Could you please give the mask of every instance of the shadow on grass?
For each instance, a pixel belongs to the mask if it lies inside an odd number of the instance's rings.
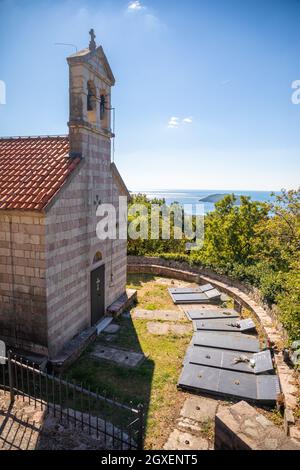
[[[154,281],[156,277],[155,275],[151,274],[143,274],[141,273],[137,274],[133,274],[133,273],[128,276],[128,287],[133,288],[138,288],[142,287],[144,283]]]
[[[95,359],[90,356],[90,352],[94,349],[95,345],[100,344],[110,347],[123,349],[136,352],[143,353],[136,330],[131,318],[120,318],[118,322],[121,328],[113,341],[108,341],[109,335],[101,334],[93,345],[91,345],[81,358],[68,370],[68,379],[76,380],[75,382],[84,386],[89,386],[91,390],[117,402],[136,408],[143,403],[146,423],[149,408],[154,368],[154,362],[150,359],[146,357],[142,363],[135,368],[131,368],[109,361],[102,359]],[[125,425],[128,419],[126,413],[117,410],[117,408],[112,406],[106,406],[105,413],[105,419],[109,420],[116,425]]]

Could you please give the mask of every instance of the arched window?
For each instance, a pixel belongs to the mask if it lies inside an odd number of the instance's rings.
[[[96,109],[96,99],[97,101],[96,93],[96,89],[94,84],[92,81],[88,81],[87,86],[87,111],[95,111]]]
[[[97,251],[94,256],[93,260],[93,264],[95,264],[102,260],[102,253],[99,251]]]

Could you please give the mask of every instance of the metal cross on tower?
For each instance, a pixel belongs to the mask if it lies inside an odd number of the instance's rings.
[[[96,44],[95,40],[96,36],[94,32],[94,29],[91,29],[89,32],[89,33],[91,37],[91,39],[89,44],[89,48],[92,52],[93,51],[96,49]]]

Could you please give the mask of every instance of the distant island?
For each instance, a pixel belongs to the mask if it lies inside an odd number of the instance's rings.
[[[230,195],[227,193],[228,194],[224,193],[220,194],[212,194],[207,196],[200,199],[198,200],[201,202],[217,203],[218,202],[224,198],[224,197]],[[237,195],[235,195],[236,200],[235,203],[237,205],[241,205],[241,197]]]

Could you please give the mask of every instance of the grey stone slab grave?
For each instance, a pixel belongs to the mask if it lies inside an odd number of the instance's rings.
[[[212,290],[215,288],[210,284],[206,284],[204,285],[192,287],[182,287],[170,288],[168,289],[171,295],[172,294],[186,294],[199,293],[203,293],[210,290]]]
[[[239,318],[239,314],[232,309],[221,309],[211,310],[207,309],[199,310],[194,309],[196,310],[188,310],[186,313],[187,317],[191,320],[218,319],[223,319],[227,321],[229,319],[237,319]]]
[[[249,352],[259,352],[259,341],[255,337],[241,333],[223,332],[199,331],[194,333],[192,340],[192,344],[196,346],[203,346],[215,348],[231,350]]]
[[[193,321],[194,331],[218,331],[241,332],[249,332],[255,330],[255,326],[254,322],[250,319],[242,320],[232,319],[228,319],[225,321],[222,319],[218,319],[214,320],[197,320]]]
[[[177,310],[151,310],[139,309],[135,309],[133,313],[132,312],[132,317],[136,319],[154,320],[173,321],[180,321],[185,319],[184,315],[181,311]]]
[[[254,370],[256,374],[265,373],[274,371],[272,359],[271,355],[270,350],[265,350],[260,352],[253,355],[254,366]]]
[[[190,346],[187,351],[186,355],[184,359],[184,364],[189,362],[189,363],[236,371],[253,374],[270,373],[274,372],[272,360],[270,351],[268,350],[257,353],[248,353],[237,351],[232,351],[194,346]]]
[[[209,450],[209,441],[201,436],[196,436],[187,432],[182,431],[177,429],[174,429],[169,436],[167,441],[164,445],[162,449],[167,450],[175,451],[180,450]]]
[[[181,294],[171,294],[172,299],[175,304],[194,303],[204,303],[208,302],[208,298],[206,294],[204,293],[185,293]]]
[[[250,359],[254,356],[250,353],[245,353],[221,350],[222,349],[200,347],[198,346],[190,346],[187,351],[184,361],[184,363],[188,362],[193,364],[200,365],[208,366],[216,368],[221,368],[243,372],[254,373],[254,368],[250,364]],[[242,354],[244,358],[244,361],[235,362],[235,359],[238,359]],[[245,362],[245,359],[249,359],[249,361]]]
[[[199,293],[203,292],[200,287],[188,288],[182,287],[179,287],[175,288],[169,288],[168,290],[170,294],[186,294]]]
[[[269,401],[270,397],[274,396],[275,401],[281,391],[280,384],[280,383],[277,375],[259,375],[256,377],[257,381],[257,394],[259,401]]]
[[[89,355],[95,359],[102,359],[113,362],[121,366],[125,366],[131,368],[137,367],[145,358],[144,354],[116,348],[100,345],[96,345],[92,353]]]
[[[280,392],[280,387],[278,377],[276,376],[263,375],[257,376],[251,374],[220,369],[192,364],[186,364],[183,368],[181,375],[178,382],[178,387],[183,389],[228,397],[247,399],[253,401],[263,404],[275,405],[277,397]]]
[[[221,301],[223,302],[227,302],[231,299],[230,298],[227,294],[223,293],[221,293]]]
[[[208,299],[214,299],[219,298],[221,297],[221,293],[216,289],[211,289],[213,290],[209,290],[204,293],[207,295]]]
[[[180,417],[186,419],[191,420],[200,424],[199,430],[201,430],[201,424],[209,421],[210,420],[214,420],[217,410],[218,406],[218,402],[217,400],[205,397],[190,395],[185,401],[180,413]]]
[[[164,322],[148,322],[147,325],[147,331],[152,334],[159,335],[165,335],[172,334],[175,336],[183,336],[191,332],[191,325],[189,324],[176,324]]]
[[[200,288],[202,292],[204,292],[214,289],[214,285],[213,287],[212,285],[208,283],[208,284],[201,285]]]

